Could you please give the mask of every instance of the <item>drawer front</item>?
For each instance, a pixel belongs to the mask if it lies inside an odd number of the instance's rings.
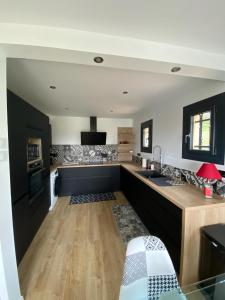
[[[151,218],[157,221],[157,222],[160,226],[165,232],[166,235],[170,238],[172,243],[173,243],[178,247],[180,247],[181,243],[181,238],[182,224],[177,221],[173,216],[161,208],[152,206],[145,209],[146,213],[149,214],[149,218]]]
[[[152,189],[152,194],[154,194],[153,198],[157,200],[157,204],[164,209],[169,213],[181,223],[182,221],[182,210],[174,204],[155,191],[153,190]]]
[[[62,177],[67,177],[65,178],[72,177],[82,177],[101,176],[110,176],[111,174],[111,167],[101,166],[103,167],[75,167],[61,168],[57,169],[59,170],[59,175]]]
[[[169,253],[175,268],[176,272],[179,273],[180,263],[181,244],[174,243],[167,231],[160,225],[162,225],[159,219],[154,215],[150,215],[146,210],[142,210],[140,214],[140,211],[138,214],[144,224],[148,229],[151,235],[153,235],[159,237],[165,245]]]
[[[131,161],[132,159],[132,153],[128,153],[130,152],[126,153],[118,153],[118,161]]]
[[[120,153],[124,153],[132,151],[133,145],[131,144],[120,144],[118,147],[118,152]]]

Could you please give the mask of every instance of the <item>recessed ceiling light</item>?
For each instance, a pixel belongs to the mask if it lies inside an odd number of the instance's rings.
[[[123,94],[128,94],[128,91],[123,91]]]
[[[105,60],[101,57],[97,56],[98,57],[94,57],[94,62],[97,63],[101,63]]]
[[[67,107],[63,108],[66,110],[69,110],[69,108]]]
[[[52,85],[50,85],[49,88],[52,89],[56,89],[56,86]]]
[[[181,67],[173,67],[171,70],[171,72],[179,72],[181,69]]]
[[[113,113],[115,111],[111,109],[110,112]]]

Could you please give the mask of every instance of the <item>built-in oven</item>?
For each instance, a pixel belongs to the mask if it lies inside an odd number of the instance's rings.
[[[28,163],[27,168],[28,173],[29,191],[29,204],[32,204],[36,199],[43,191],[43,172],[44,170],[43,165],[43,161],[41,160],[39,160],[33,163]]]
[[[43,159],[42,158],[42,142],[41,138],[33,137],[29,137],[27,140],[27,162],[35,161]]]

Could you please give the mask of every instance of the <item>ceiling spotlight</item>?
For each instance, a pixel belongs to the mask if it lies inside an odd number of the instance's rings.
[[[50,85],[49,88],[52,89],[56,89],[56,86],[52,85]]]
[[[128,94],[128,91],[123,91],[123,94],[126,94],[124,95]]]
[[[179,72],[181,69],[181,67],[173,67],[171,70],[171,72]]]
[[[103,58],[98,56],[99,57],[94,57],[94,62],[97,63],[101,63],[105,60]]]

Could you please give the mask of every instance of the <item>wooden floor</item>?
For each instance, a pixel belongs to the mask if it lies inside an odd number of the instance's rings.
[[[116,193],[117,200],[77,205],[68,205],[69,197],[59,198],[55,209],[46,218],[19,266],[19,274],[22,294],[26,300],[54,300],[58,299],[73,300],[117,300],[118,298],[124,261],[125,249],[114,220],[111,209],[113,205],[127,203],[122,193]]]

